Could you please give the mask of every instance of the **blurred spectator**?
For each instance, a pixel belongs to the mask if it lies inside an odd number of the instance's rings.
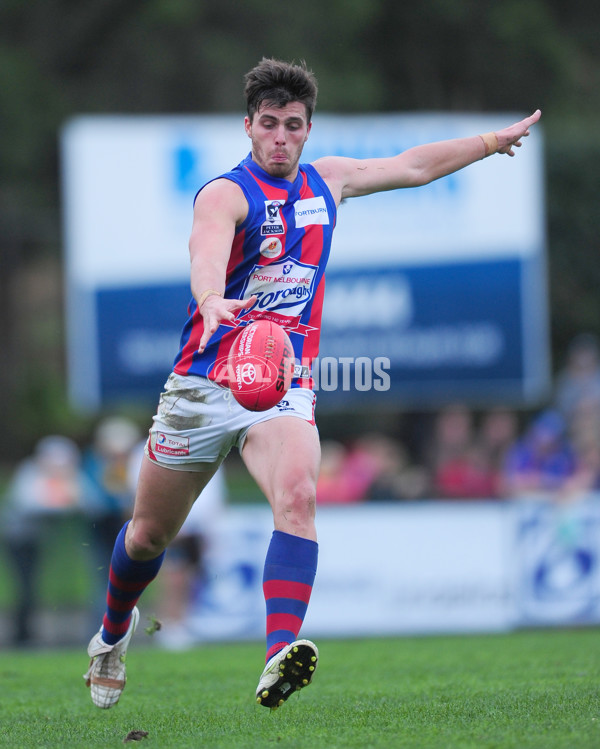
[[[462,404],[452,404],[441,409],[436,415],[426,460],[434,477],[437,472],[438,468],[447,462],[461,456],[471,444],[473,439],[473,416],[470,410]]]
[[[442,409],[437,416],[434,426],[429,461],[433,497],[444,499],[489,499],[504,497],[504,465],[507,452],[514,444],[518,434],[518,421],[515,412],[501,407],[493,408],[481,415],[478,429],[473,412],[463,404],[455,404]]]
[[[69,514],[78,514],[94,492],[80,466],[80,453],[76,444],[66,437],[51,435],[40,440],[31,456],[18,465],[8,488],[2,523],[2,530],[9,557],[14,567],[14,577],[16,592],[16,602],[14,614],[14,644],[20,646],[29,644],[34,637],[32,622],[37,609],[38,592],[37,588],[43,542],[53,531],[55,522]]]
[[[512,497],[556,498],[567,490],[570,480],[575,476],[577,463],[574,449],[567,436],[565,421],[557,411],[547,410],[536,417],[524,435],[507,454],[504,477],[507,494]]]
[[[519,425],[516,413],[508,408],[498,407],[490,410],[482,415],[481,423],[477,436],[477,443],[481,448],[487,462],[487,470],[491,477],[492,487],[490,496],[497,498],[506,497],[506,488],[504,484],[504,468],[508,452],[514,445],[519,435]]]
[[[447,459],[438,465],[434,477],[434,489],[436,497],[443,499],[490,499],[498,496],[499,480],[498,474],[491,462],[489,454],[483,444],[472,442],[463,449],[461,453]]]
[[[574,410],[571,415],[568,425],[569,435],[575,449],[578,453],[586,451],[589,445],[594,444],[600,444],[600,402],[589,402],[582,401]]]
[[[566,421],[567,433],[577,457],[577,468],[566,489],[570,499],[583,496],[588,492],[600,489],[600,342],[594,334],[582,333],[573,338],[567,350],[566,362],[562,370],[557,375],[554,398],[556,408]]]
[[[480,448],[474,446],[474,427],[472,411],[462,404],[452,404],[440,410],[435,419],[428,459],[432,493],[437,498],[461,498],[486,496],[489,489],[489,482]]]
[[[596,441],[583,447],[577,454],[577,460],[576,471],[566,484],[563,499],[569,501],[574,501],[585,498],[586,495],[591,492],[596,492],[600,490],[600,446]]]
[[[321,446],[322,453],[321,466],[317,487],[317,503],[322,504],[346,504],[369,500],[395,500],[402,499],[411,500],[424,498],[429,487],[426,471],[420,466],[412,464],[407,453],[399,442],[379,433],[367,433],[354,441],[348,449],[340,442],[325,439]]]
[[[324,440],[321,445],[321,458],[320,471],[317,486],[317,503],[322,504],[344,503],[355,500],[349,498],[352,493],[349,477],[344,470],[347,453],[346,447],[340,442],[332,440]]]
[[[345,490],[346,502],[359,501],[366,499],[369,490],[376,479],[381,473],[388,458],[389,449],[388,440],[381,435],[374,433],[367,433],[354,440],[346,454],[342,468],[343,477],[346,485]]]
[[[92,444],[84,454],[83,467],[90,481],[95,487],[94,499],[86,502],[85,508],[89,546],[92,565],[91,591],[92,595],[90,614],[95,622],[103,615],[105,601],[106,575],[110,562],[114,541],[124,522],[131,515],[134,495],[129,478],[129,461],[134,448],[140,440],[141,434],[137,426],[128,419],[116,416],[103,419],[96,427]]]
[[[588,404],[582,401],[576,408],[572,415],[569,427],[569,436],[575,452],[577,465],[575,474],[569,482],[565,499],[575,500],[580,499],[590,492],[600,490],[600,403],[594,403]]]
[[[317,503],[323,504],[359,502],[368,499],[375,484],[385,476],[389,478],[398,474],[405,459],[395,442],[383,435],[375,433],[368,433],[359,437],[347,448],[339,442],[331,441],[323,441],[321,448],[321,466],[317,488]]]
[[[485,412],[482,417],[477,439],[485,448],[489,455],[492,463],[500,469],[503,465],[507,450],[512,446],[518,437],[519,427],[517,416],[514,411],[501,407],[497,407]]]
[[[378,470],[378,460],[372,453],[371,436],[365,436],[359,438],[348,448],[340,443],[326,442],[322,445],[322,460],[321,469],[317,486],[317,502],[321,504],[341,503],[345,504],[363,501],[366,497],[367,492]]]
[[[404,500],[411,501],[423,499],[427,496],[430,490],[429,476],[425,468],[418,464],[412,462],[408,453],[400,443],[391,440],[387,440],[381,451],[381,460],[379,473],[374,479],[368,491],[367,498],[374,501]]]
[[[584,333],[575,337],[568,346],[566,363],[562,371],[558,373],[555,389],[555,406],[569,425],[577,412],[583,408],[588,409],[593,409],[595,414],[599,414],[600,402],[600,345],[597,338],[593,334]]]

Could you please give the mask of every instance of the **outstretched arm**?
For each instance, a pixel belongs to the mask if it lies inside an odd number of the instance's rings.
[[[530,127],[541,118],[541,111],[537,110],[532,115],[508,127],[492,133],[431,143],[414,147],[394,157],[374,159],[355,159],[339,157],[326,157],[315,162],[314,165],[326,182],[337,200],[389,190],[423,185],[461,169],[487,156],[498,153],[514,156],[514,147],[522,146],[522,139],[529,135]]]
[[[515,155],[512,147],[521,147],[522,143],[522,138],[528,136],[530,127],[540,119],[542,112],[538,109],[530,116],[521,121],[499,131],[480,136],[484,142],[486,149],[484,156],[490,155],[495,152],[511,156]]]

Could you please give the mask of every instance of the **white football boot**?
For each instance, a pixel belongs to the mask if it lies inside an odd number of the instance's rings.
[[[275,709],[282,705],[291,694],[310,684],[318,663],[318,650],[315,644],[308,640],[297,640],[284,648],[268,661],[258,683],[256,694],[257,703],[269,708]]]
[[[89,669],[83,677],[86,681],[86,686],[90,687],[91,699],[98,708],[108,709],[117,703],[125,686],[126,678],[125,658],[128,646],[139,621],[139,612],[136,606],[132,612],[130,623],[127,631],[123,638],[113,645],[107,645],[102,638],[102,629],[92,638],[88,646],[88,654],[91,659]]]

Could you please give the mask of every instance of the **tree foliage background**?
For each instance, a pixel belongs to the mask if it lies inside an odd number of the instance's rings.
[[[58,134],[67,117],[83,113],[166,113],[243,112],[242,75],[264,55],[306,61],[320,80],[319,110],[332,112],[411,111],[508,111],[525,115],[541,107],[545,131],[552,342],[556,366],[570,337],[584,329],[600,334],[600,264],[596,260],[600,222],[600,149],[595,127],[600,113],[599,4],[581,0],[422,0],[414,4],[393,0],[305,0],[301,3],[276,3],[253,0],[0,0],[0,295],[2,364],[0,378],[0,462],[18,456],[38,436],[51,430],[76,431],[79,417],[66,406],[61,283],[61,220]]]

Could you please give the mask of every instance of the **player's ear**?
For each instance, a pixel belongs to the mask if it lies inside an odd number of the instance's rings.
[[[244,125],[245,131],[248,137],[251,138],[251,132],[252,124],[248,116],[246,115],[244,119]]]
[[[310,122],[307,127],[307,130],[305,138],[305,142],[308,140],[309,134],[311,130],[312,126],[312,122]]]

